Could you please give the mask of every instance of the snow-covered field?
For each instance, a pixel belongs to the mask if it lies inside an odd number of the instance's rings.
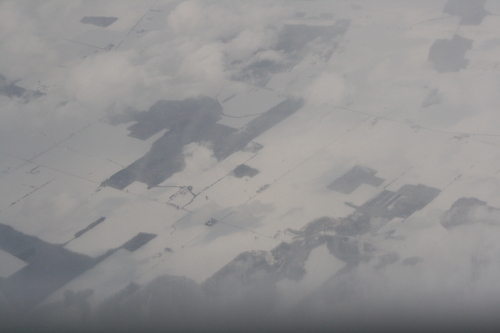
[[[371,216],[371,231],[349,236],[374,245],[374,254],[360,264],[359,281],[368,281],[367,297],[378,297],[377,284],[392,297],[413,282],[427,294],[442,287],[440,280],[458,275],[443,293],[464,289],[463,298],[478,301],[488,292],[499,297],[498,231],[479,223],[448,230],[440,224],[440,217],[460,198],[476,198],[487,203],[494,220],[500,216],[493,208],[500,207],[500,116],[497,109],[499,104],[500,6],[497,1],[476,1],[474,18],[459,9],[464,1],[321,1],[116,1],[84,2],[76,1],[45,2],[7,1],[0,4],[0,80],[0,120],[0,222],[32,237],[93,258],[112,253],[76,278],[62,285],[41,303],[48,304],[62,300],[66,291],[95,290],[87,301],[95,306],[133,282],[144,286],[162,274],[184,276],[201,284],[245,251],[270,251],[282,243],[294,241],[288,229],[298,230],[324,215],[339,220],[361,212],[384,190],[396,193],[406,185],[424,185],[440,193],[408,216]],[[216,155],[219,141],[188,139],[195,136],[189,119],[173,120],[145,141],[132,137],[130,128],[159,100],[181,100],[207,95],[222,106],[216,124],[246,143],[228,156]],[[281,279],[276,286],[290,309],[322,286],[346,264],[324,245],[313,248],[303,266],[306,272],[300,281]],[[137,177],[125,188],[101,185],[162,143],[166,151],[180,143],[181,170],[149,187]],[[350,193],[333,190],[328,186],[357,166],[371,169],[381,179],[379,184],[360,182]],[[7,280],[28,265],[0,243],[0,278]],[[300,100],[302,107],[286,116],[268,114],[286,100]],[[156,235],[133,252],[121,247],[141,232]],[[238,178],[233,170],[243,164],[258,171]],[[6,85],[27,89],[23,96],[10,96]],[[383,253],[397,253],[396,263],[383,264]],[[212,217],[218,221],[212,226],[205,225]],[[272,127],[260,130],[279,117]],[[29,91],[40,94],[27,98]]]

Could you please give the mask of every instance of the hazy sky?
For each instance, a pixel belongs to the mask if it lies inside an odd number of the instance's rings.
[[[273,294],[268,319],[288,320],[300,311],[307,318],[328,318],[335,314],[388,318],[395,311],[456,319],[464,314],[475,320],[495,309],[500,301],[500,228],[499,106],[500,2],[473,0],[231,1],[5,0],[0,3],[0,224],[95,259],[113,249],[120,249],[56,291],[43,304],[61,302],[65,291],[95,290],[86,298],[95,315],[103,302],[133,282],[142,287],[131,292],[125,303],[134,309],[158,288],[168,297],[185,297],[172,291],[178,283],[201,309],[206,306],[209,281],[229,281],[230,288],[219,287],[217,320],[225,320],[230,312],[243,321],[247,310],[255,317]],[[151,162],[146,170],[161,173],[162,152],[175,159],[175,170],[148,189],[136,173],[127,188],[100,185],[140,159]],[[21,273],[27,259],[0,242],[0,265],[4,262],[1,284]],[[327,186],[353,169],[376,173],[379,181],[355,181],[347,192]],[[140,232],[157,235],[148,244],[130,253],[120,246]],[[325,216],[334,222],[310,237],[296,232]],[[140,122],[159,125],[142,141],[129,127]],[[366,216],[366,228],[346,235],[339,226],[360,221]],[[405,184],[435,189],[435,198],[417,191],[405,192]],[[257,172],[236,178],[233,169],[244,163]],[[73,236],[101,217],[107,217],[77,238]],[[195,106],[203,97],[218,107]],[[221,222],[209,228],[204,223],[212,217]],[[180,317],[189,316],[190,307],[178,309]],[[337,245],[338,235],[347,237],[347,245]],[[158,298],[164,308],[177,306]],[[343,255],[356,255],[355,265]],[[283,244],[297,244],[290,250],[283,250]],[[169,105],[164,111],[151,106]],[[125,316],[125,311],[107,315]]]

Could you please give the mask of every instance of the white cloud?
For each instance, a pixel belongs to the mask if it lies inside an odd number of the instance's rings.
[[[214,157],[213,152],[208,146],[202,144],[196,143],[192,143],[183,147],[183,153],[185,160],[186,167],[182,172],[188,175],[190,174],[194,176],[213,167],[217,163],[217,159]]]
[[[195,80],[203,80],[206,82],[219,82],[224,79],[224,56],[220,44],[212,44],[204,45],[190,54],[186,56],[184,61],[179,71],[182,76]]]
[[[239,68],[232,68],[235,62],[249,63],[253,57],[263,57],[260,51],[267,50],[275,43],[277,36],[277,24],[281,18],[289,15],[289,11],[275,4],[251,3],[239,2],[221,3],[197,1],[185,1],[178,5],[168,17],[168,25],[175,33],[175,40],[170,42],[176,46],[175,51],[182,60],[179,74],[186,79],[197,81],[202,80],[210,84],[223,81],[231,76],[232,71]]]
[[[349,97],[349,87],[344,78],[340,75],[333,73],[323,72],[312,83],[306,90],[305,95],[310,103],[318,105],[339,105]]]
[[[133,103],[134,96],[139,92],[143,92],[146,84],[143,74],[140,69],[135,67],[133,63],[135,52],[131,51],[107,53],[100,54],[92,58],[88,58],[71,70],[67,82],[65,86],[65,90],[68,95],[89,106],[106,108],[116,101],[123,100],[129,103]]]
[[[176,33],[180,35],[185,34],[189,34],[197,31],[201,29],[205,20],[202,11],[201,4],[196,1],[184,1],[179,4],[173,12],[169,15],[168,19],[168,23],[169,27],[173,29]]]

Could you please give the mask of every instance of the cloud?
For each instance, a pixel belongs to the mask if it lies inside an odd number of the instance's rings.
[[[0,73],[11,79],[15,80],[26,77],[56,64],[62,59],[63,54],[54,47],[54,43],[61,34],[61,25],[64,18],[80,7],[82,1],[76,0],[70,0],[62,2],[56,0],[39,2],[7,0],[0,2],[0,35],[2,54],[0,61]]]
[[[226,52],[229,58],[234,59],[246,59],[260,51],[269,49],[276,41],[277,37],[277,33],[275,29],[267,28],[258,26],[254,28],[244,30],[231,40],[226,47]]]
[[[225,77],[224,72],[224,56],[220,44],[206,44],[197,49],[192,53],[186,56],[184,61],[179,71],[182,76],[188,78],[195,80],[202,80],[210,82],[212,81],[219,82]]]
[[[67,51],[78,46],[57,38],[64,36],[71,39],[71,33],[84,29],[77,24],[66,33],[61,33],[60,26],[67,23],[65,17],[78,17],[78,12],[88,12],[87,3],[75,0],[66,2],[54,1],[35,3],[20,1],[5,1],[0,4],[0,34],[2,38],[3,57],[0,61],[0,73],[13,81],[45,72],[49,73],[60,64],[70,64],[67,71],[59,80],[62,84],[64,93],[69,100],[74,100],[88,107],[106,110],[117,105],[146,109],[157,100],[176,96],[180,99],[201,94],[215,95],[220,89],[240,68],[237,63],[249,63],[264,58],[280,58],[277,54],[263,52],[275,43],[277,34],[276,26],[280,19],[291,14],[279,2],[271,4],[262,2],[250,3],[239,1],[224,3],[201,1],[182,1],[169,13],[165,11],[166,19],[165,31],[147,31],[131,46],[108,52],[95,52],[82,57]],[[107,14],[112,12],[113,6],[121,24],[130,20],[130,12],[112,2],[106,2],[93,9]],[[128,28],[115,24],[106,29]],[[51,79],[42,75],[42,79]]]
[[[183,171],[185,173],[188,175],[190,174],[194,176],[213,167],[217,163],[217,159],[214,157],[213,152],[208,146],[202,144],[196,143],[192,143],[185,146],[183,150],[186,165]]]
[[[125,52],[107,53],[103,53],[91,58],[87,58],[81,63],[70,70],[68,78],[64,87],[67,94],[85,105],[92,107],[98,107],[107,108],[113,103],[119,101],[132,106],[137,95],[145,92],[148,88],[146,80],[146,73],[139,67],[134,66],[133,62],[137,52],[131,51],[123,51]]]
[[[213,94],[213,90],[201,85],[218,86],[216,91],[242,69],[242,64],[248,64],[271,55],[262,53],[276,43],[278,31],[277,26],[280,20],[291,13],[278,4],[251,3],[238,1],[223,4],[214,2],[196,1],[186,1],[179,4],[168,17],[168,27],[175,32],[173,39],[166,44],[175,45],[175,48],[168,48],[170,52],[175,52],[180,64],[176,76],[183,83],[188,83],[192,84],[190,88],[197,87],[198,93],[204,93]],[[273,58],[280,58],[276,54],[272,54]]]
[[[81,11],[86,1],[15,1],[0,1],[0,46],[2,50],[0,72],[10,80],[25,79],[38,74],[42,79],[55,80],[54,69],[63,61],[68,65],[57,78],[58,85],[48,94],[28,103],[18,99],[0,96],[0,149],[7,147],[12,151],[31,148],[43,136],[37,129],[54,139],[39,152],[111,112],[118,113],[128,108],[146,110],[160,99],[182,99],[203,94],[215,97],[223,87],[239,92],[249,88],[240,82],[231,81],[246,69],[265,72],[269,69],[279,71],[287,69],[290,54],[275,49],[283,19],[293,17],[295,6],[287,6],[285,1],[183,1],[164,13],[155,30],[134,34],[119,48],[105,51],[58,39],[57,32],[65,18]],[[334,279],[322,289],[338,309],[355,310],[380,304],[424,307],[429,304],[440,308],[455,304],[478,304],[500,297],[500,242],[500,229],[497,225],[500,215],[481,206],[467,215],[471,220],[485,222],[459,226],[450,230],[443,229],[439,221],[427,221],[399,244],[381,241],[381,247],[398,248],[404,256],[380,269],[380,257],[362,263],[347,274]],[[311,63],[321,58],[314,54],[316,45],[296,53],[295,71],[283,73],[299,83],[287,86],[296,91],[285,91],[304,97],[313,107],[347,105],[353,94],[353,87],[342,75],[330,70],[327,61],[315,67]],[[496,76],[473,71],[443,78],[435,77],[433,83],[443,96],[443,104],[449,106],[450,112],[443,117],[450,121],[449,115],[474,105],[486,113],[473,121],[480,128],[484,128],[484,120],[494,116],[493,104],[500,82]],[[76,214],[86,217],[89,204],[86,194],[68,190],[25,203],[23,214],[34,220],[39,216],[62,224]],[[210,146],[193,142],[183,148],[185,167],[179,179],[194,179],[214,167],[217,161]],[[396,73],[400,64],[382,60],[365,78],[373,86]],[[135,21],[134,10],[117,9],[118,22],[109,27],[109,31],[126,34],[133,25],[127,27],[127,22]],[[380,151],[363,152],[363,159],[380,160]],[[105,13],[112,13],[117,0],[98,7]],[[404,265],[403,260],[411,256],[421,259],[413,265]],[[324,300],[320,294],[312,303],[321,304]],[[470,116],[462,126],[472,128]],[[415,146],[414,142],[407,141],[403,149]],[[367,28],[368,21],[362,26],[354,26],[353,30]],[[22,156],[34,156],[33,150],[28,153],[22,152]],[[448,162],[461,154],[455,154],[443,162]],[[72,37],[79,37],[80,30],[76,29]],[[406,158],[409,153],[405,151],[400,157]],[[283,66],[276,70],[274,62]],[[357,72],[348,68],[346,74]],[[416,244],[414,252],[407,249]]]
[[[349,95],[349,87],[345,79],[341,75],[334,73],[322,72],[312,83],[306,90],[305,94],[309,102],[318,105],[339,105],[347,99]]]
[[[169,15],[168,19],[168,23],[169,27],[173,29],[178,35],[187,34],[199,31],[202,27],[205,20],[200,3],[195,1],[184,1],[177,6],[173,12]]]

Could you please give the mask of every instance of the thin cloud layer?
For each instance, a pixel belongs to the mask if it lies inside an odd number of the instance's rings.
[[[490,317],[500,298],[500,191],[498,187],[499,87],[496,59],[500,51],[496,27],[500,24],[493,1],[281,1],[96,1],[58,0],[40,2],[7,0],[0,2],[0,228],[17,234],[19,245],[4,239],[0,249],[19,259],[21,270],[0,281],[26,291],[18,281],[31,281],[30,269],[41,269],[33,259],[56,250],[52,267],[61,268],[74,250],[89,265],[70,280],[56,280],[54,270],[46,278],[54,292],[38,303],[16,304],[16,289],[0,295],[0,311],[32,306],[35,321],[73,325],[81,320],[87,328],[150,324],[149,330],[161,326],[181,328],[191,315],[214,327],[270,327],[316,323],[319,329],[363,320],[413,322],[420,317],[429,322],[456,321]],[[462,8],[470,8],[478,16],[468,20]],[[62,319],[69,311],[74,315],[66,322]]]

